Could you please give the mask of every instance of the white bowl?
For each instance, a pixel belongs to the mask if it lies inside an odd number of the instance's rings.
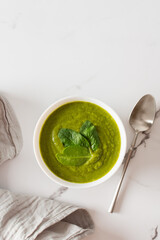
[[[33,142],[34,152],[38,163],[40,167],[49,178],[55,182],[61,185],[72,188],[85,188],[94,186],[99,184],[105,181],[111,177],[118,170],[121,165],[123,161],[126,150],[126,144],[127,142],[125,129],[121,120],[119,117],[111,107],[100,101],[95,99],[83,97],[69,97],[58,100],[46,109],[39,119],[36,125],[34,133]],[[120,154],[115,164],[111,170],[105,175],[99,179],[91,182],[85,183],[75,183],[67,181],[64,180],[55,175],[46,165],[42,157],[40,152],[39,141],[40,133],[43,125],[45,121],[51,113],[61,106],[65,104],[70,102],[74,102],[75,101],[81,101],[90,102],[95,104],[103,108],[104,109],[113,117],[117,124],[120,132],[121,142]]]

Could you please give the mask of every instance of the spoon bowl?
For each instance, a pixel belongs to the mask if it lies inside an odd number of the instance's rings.
[[[152,125],[154,121],[156,109],[156,104],[154,99],[151,95],[147,94],[148,95],[143,96],[138,102],[134,108],[130,116],[129,122],[131,126],[136,132],[140,132],[147,131]]]

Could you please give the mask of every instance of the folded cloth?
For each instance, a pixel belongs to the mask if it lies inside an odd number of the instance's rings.
[[[92,219],[86,210],[82,208],[65,203],[56,201],[55,199],[43,198],[32,196],[28,196],[20,194],[16,194],[4,189],[0,189],[0,240],[71,240],[78,240],[93,232],[94,226]],[[4,97],[0,96],[0,165],[9,159],[13,159],[20,151],[22,147],[22,136],[20,127],[16,117],[12,108],[8,102]]]
[[[94,227],[92,220],[87,211],[81,208],[68,204],[54,200],[45,198],[27,196],[18,194],[14,194],[9,191],[1,189],[0,192],[0,239],[9,240],[53,240],[79,240],[93,231]]]
[[[4,161],[12,159],[17,155],[18,155],[21,150],[22,146],[22,136],[20,126],[17,119],[15,114],[11,106],[7,100],[2,96],[0,96],[0,166]]]

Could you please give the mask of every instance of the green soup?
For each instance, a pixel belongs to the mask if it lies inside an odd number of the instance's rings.
[[[41,154],[43,159],[47,166],[54,174],[63,179],[70,182],[81,183],[85,183],[93,181],[99,179],[112,169],[116,162],[118,158],[120,150],[121,144],[120,133],[117,125],[115,121],[109,113],[100,107],[95,104],[88,102],[76,101],[78,102],[74,102],[68,103],[60,107],[49,115],[42,128],[39,141]],[[100,145],[98,149],[94,152],[92,152],[91,158],[81,166],[65,166],[59,162],[56,158],[56,154],[63,152],[64,147],[59,138],[58,133],[61,128],[68,128],[79,132],[80,127],[87,119],[94,124],[98,133],[100,140]]]

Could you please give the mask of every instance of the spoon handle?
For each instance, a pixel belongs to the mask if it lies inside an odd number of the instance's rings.
[[[136,145],[136,141],[138,134],[138,132],[136,132],[131,146],[128,152],[127,157],[124,163],[124,167],[123,168],[121,177],[116,189],[113,199],[110,206],[108,210],[109,213],[113,213],[117,198],[118,198],[118,195],[123,181],[126,171],[132,155],[134,149],[135,143]]]

